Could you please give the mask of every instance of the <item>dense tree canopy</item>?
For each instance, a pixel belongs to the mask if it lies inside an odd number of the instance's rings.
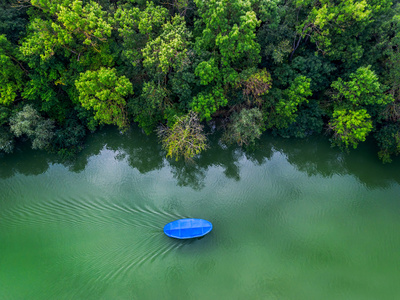
[[[105,124],[116,125],[123,131],[135,122],[148,134],[158,132],[168,156],[189,159],[207,148],[207,138],[202,128],[208,121],[224,130],[221,142],[251,145],[267,130],[285,137],[306,137],[314,133],[326,132],[333,144],[347,151],[370,137],[375,139],[379,148],[379,156],[385,163],[400,152],[400,3],[388,0],[171,0],[165,1],[121,0],[3,0],[0,5],[0,151],[11,153],[18,139],[30,140],[33,148],[59,152],[63,155],[79,151],[85,135]]]

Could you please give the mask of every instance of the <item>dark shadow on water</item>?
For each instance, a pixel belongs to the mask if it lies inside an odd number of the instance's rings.
[[[178,186],[188,186],[196,190],[201,190],[204,186],[204,180],[206,176],[206,168],[200,166],[198,163],[194,162],[174,161],[170,161],[171,171],[174,177],[177,181]]]
[[[196,255],[200,253],[207,253],[218,247],[213,239],[213,235],[210,233],[202,237],[187,239],[177,239],[164,236],[169,239],[165,241],[166,244],[171,245],[172,249],[186,255]]]
[[[101,131],[90,136],[87,141],[86,148],[70,163],[69,167],[71,171],[76,172],[82,171],[86,166],[90,157],[97,155],[104,149],[116,152],[115,159],[120,160],[126,159],[130,166],[136,169],[141,173],[144,173],[163,168],[164,156],[161,147],[158,142],[157,137],[153,135],[149,136],[145,135],[141,130],[135,127],[130,128],[127,132],[121,133],[114,128],[107,127]]]
[[[359,145],[357,149],[344,153],[337,148],[332,148],[327,138],[323,136],[319,136],[306,139],[293,139],[271,138],[268,143],[268,137],[264,137],[261,143],[265,145],[265,148],[275,149],[285,155],[289,163],[297,168],[299,171],[304,172],[309,176],[315,176],[330,177],[334,175],[349,175],[355,177],[369,188],[384,188],[389,186],[394,182],[400,183],[400,172],[398,172],[400,165],[400,159],[396,157],[391,164],[383,164],[378,158],[376,144],[371,140]]]
[[[243,151],[239,148],[235,146],[226,146],[220,143],[220,134],[209,135],[209,148],[200,155],[192,160],[194,161],[186,162],[182,160],[178,161],[171,159],[167,160],[172,169],[171,171],[179,186],[188,186],[197,190],[201,189],[204,185],[204,180],[206,176],[206,171],[211,167],[221,167],[226,177],[237,181],[240,180],[240,169],[238,160],[243,156]]]
[[[25,175],[38,175],[43,173],[47,171],[50,164],[57,162],[57,156],[49,154],[43,151],[35,150],[30,149],[30,145],[27,143],[21,143],[13,154],[0,154],[0,178],[4,178],[3,179],[11,177],[18,173]]]
[[[138,128],[133,127],[127,132],[123,134],[113,132],[105,141],[105,145],[106,149],[120,152],[124,154],[121,158],[126,159],[131,167],[136,169],[141,173],[145,173],[162,168],[164,164],[164,154],[156,136],[154,135],[149,136],[145,134]]]

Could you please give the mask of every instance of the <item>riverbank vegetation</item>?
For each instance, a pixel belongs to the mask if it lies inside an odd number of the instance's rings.
[[[29,140],[35,149],[44,149],[66,156],[79,152],[87,135],[106,124],[114,125],[124,132],[134,122],[148,134],[158,134],[168,156],[191,158],[207,148],[204,124],[211,124],[224,131],[221,141],[245,146],[253,144],[266,130],[285,137],[303,138],[313,134],[326,134],[332,144],[346,151],[355,148],[368,137],[375,139],[379,149],[379,156],[385,163],[400,152],[400,4],[386,0],[287,0],[167,0],[163,1],[123,0],[4,0],[0,5],[0,151],[11,153],[18,139]]]

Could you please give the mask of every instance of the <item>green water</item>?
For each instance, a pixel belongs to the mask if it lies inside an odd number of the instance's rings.
[[[56,157],[37,151],[22,149],[12,155],[0,156],[0,299],[391,299],[400,299],[400,159],[389,165],[381,165],[372,146],[367,143],[348,155],[331,148],[325,137],[305,140],[288,140],[265,136],[255,150],[246,153],[235,147],[227,148],[212,137],[209,151],[192,164],[166,160],[155,138],[146,136],[134,129],[123,136],[114,130],[105,130],[89,138],[86,148],[74,162],[59,163]],[[162,232],[163,226],[170,221],[185,217],[203,218],[213,222],[213,231],[202,239],[181,241],[168,238]]]

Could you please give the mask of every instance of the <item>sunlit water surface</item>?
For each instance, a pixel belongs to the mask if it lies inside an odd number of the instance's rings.
[[[124,135],[112,130],[103,130],[87,140],[87,148],[73,162],[59,163],[57,157],[38,151],[21,149],[14,154],[0,157],[0,299],[400,299],[400,160],[396,160],[390,165],[382,165],[378,160],[372,145],[367,143],[348,155],[330,147],[325,137],[305,140],[288,140],[265,136],[255,150],[245,152],[235,147],[225,147],[212,136],[209,151],[189,164],[167,160],[155,138],[145,136],[139,130],[133,129]],[[211,221],[214,227],[210,234],[200,239],[180,241],[169,238],[163,234],[162,228],[167,222],[184,217],[202,218]]]

